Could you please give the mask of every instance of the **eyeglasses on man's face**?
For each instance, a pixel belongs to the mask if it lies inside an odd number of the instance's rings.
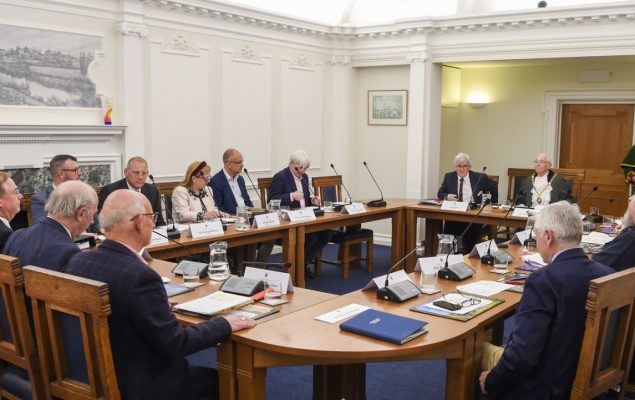
[[[536,164],[550,164],[550,162],[545,160],[533,160],[533,163]]]
[[[130,221],[134,221],[136,218],[143,217],[151,217],[152,222],[155,223],[157,222],[158,216],[158,212],[154,212],[152,213],[142,213],[135,215],[132,219],[131,217]]]
[[[79,174],[80,168],[81,167],[77,167],[73,169],[62,169],[62,171],[67,172],[73,172],[77,174],[78,172]]]
[[[235,161],[233,160],[229,160],[230,163],[237,165],[242,165],[244,164],[244,160]]]

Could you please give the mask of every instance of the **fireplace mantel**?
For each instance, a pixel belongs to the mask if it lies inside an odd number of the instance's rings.
[[[71,125],[0,125],[0,143],[30,143],[37,142],[41,143],[52,142],[109,142],[115,137],[124,135],[126,128],[125,126]]]

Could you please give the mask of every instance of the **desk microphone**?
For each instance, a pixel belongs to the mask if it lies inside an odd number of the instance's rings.
[[[396,302],[402,302],[416,296],[421,293],[420,289],[415,284],[409,280],[402,281],[389,285],[389,276],[391,272],[405,260],[420,248],[425,248],[426,241],[422,240],[418,246],[417,246],[391,267],[386,275],[384,287],[378,288],[376,296],[379,299]]]
[[[495,238],[489,241],[487,250],[487,254],[481,257],[481,264],[494,265],[497,256],[491,255],[491,243]],[[510,212],[515,209],[520,200],[524,200],[525,196],[522,190],[518,193],[514,202],[510,208],[506,212],[503,218],[503,222],[506,220]],[[494,235],[496,236],[499,230],[502,223],[497,225]]]
[[[247,176],[253,189],[256,193],[260,200],[262,206],[262,199],[261,197],[258,189],[254,184],[246,168],[243,168],[243,170]]]
[[[577,203],[578,205],[582,203],[587,197],[598,190],[598,186],[593,186],[593,188],[580,199]]]
[[[366,205],[369,207],[384,207],[386,206],[386,202],[384,200],[383,192],[375,179],[372,173],[367,165],[366,161],[363,161],[363,163],[374,182],[380,193],[381,197],[380,199],[367,202]]]
[[[476,184],[473,188],[472,193],[470,198],[471,200],[469,204],[470,209],[475,209],[479,207],[477,203],[476,205],[474,194],[477,188],[479,188],[479,184],[480,182],[483,177],[487,167],[485,166],[484,166],[477,180]],[[468,171],[468,175],[469,177],[469,173]],[[481,193],[483,192],[481,189]]]
[[[176,265],[172,272],[178,275],[182,275],[185,265],[189,264],[197,265],[199,273],[200,278],[207,276],[208,270],[208,264],[189,260],[182,258],[180,262]],[[184,249],[188,254],[189,259],[194,257],[189,248],[183,244],[177,241],[172,238],[161,233],[153,230],[154,233],[160,236],[165,238],[169,241],[176,244]]]
[[[342,179],[342,185],[348,197],[350,202],[352,203],[352,197],[343,182],[343,177]],[[336,170],[333,163],[331,163],[330,166],[332,168],[336,175],[341,177],[341,176]]]
[[[167,236],[168,240],[176,239],[180,238],[180,234],[179,230],[175,226],[175,222],[173,217],[171,208],[167,207],[167,204],[164,197],[159,192],[161,200],[163,205],[166,210],[167,218],[172,221],[172,226],[167,228]],[[150,173],[149,178],[157,191],[159,191],[152,174]]]

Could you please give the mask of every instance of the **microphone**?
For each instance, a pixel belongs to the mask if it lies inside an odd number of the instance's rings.
[[[343,182],[343,178],[342,180],[342,185],[348,197],[350,202],[352,203],[352,197]],[[336,170],[333,163],[331,163],[330,166],[332,168],[336,175],[341,177],[341,176]]]
[[[590,195],[598,190],[598,186],[593,186],[593,188],[580,199],[577,203],[577,204],[581,204],[583,200],[584,200]]]
[[[475,209],[479,207],[475,202],[474,192],[479,186],[479,184],[484,175],[485,171],[487,167],[485,166],[484,166],[475,185],[474,184],[471,196],[471,200],[469,204],[470,208],[471,209]],[[468,175],[469,177],[469,172]]]
[[[496,258],[495,256],[491,255],[491,244],[494,239],[491,239],[488,244],[487,254],[481,257],[481,263],[489,265],[494,265]],[[518,194],[514,202],[510,208],[506,212],[502,220],[505,221],[512,210],[515,209],[520,200],[525,198],[524,193],[521,189]],[[497,234],[502,224],[498,224],[495,231],[495,235]]]
[[[603,221],[603,217],[599,214],[593,213],[588,216],[589,220],[594,223],[598,223]],[[612,204],[615,200],[611,198],[612,199],[607,199],[599,204],[603,206],[607,204]],[[593,211],[599,211],[600,207],[598,206],[594,206],[596,210]]]
[[[420,248],[424,248],[426,244],[426,240],[422,240],[419,245],[418,245],[401,259],[392,266],[389,269],[385,280],[384,287],[378,288],[376,296],[379,299],[388,300],[386,301],[402,302],[416,296],[421,293],[419,288],[409,280],[402,281],[389,285],[389,276],[392,271],[416,251]]]
[[[366,168],[374,182],[380,193],[381,197],[381,199],[369,201],[365,204],[369,207],[384,207],[386,206],[386,202],[384,200],[383,193],[380,187],[374,177],[372,173],[367,165],[366,161],[363,161],[363,164]]]
[[[323,216],[324,214],[324,209],[323,211],[318,201],[317,209],[313,209],[315,216]],[[312,190],[311,185],[308,179],[308,174],[307,176],[307,185],[309,189],[309,191],[313,196],[313,197],[317,198],[314,191]],[[299,168],[295,167],[296,172],[300,173],[299,172]],[[302,181],[304,178],[304,174],[300,179]],[[311,200],[311,204],[312,206],[312,202]],[[305,206],[307,206],[306,203]]]
[[[163,205],[166,210],[167,218],[172,221],[172,226],[167,228],[167,236],[168,240],[180,238],[180,232],[175,226],[174,218],[173,218],[171,209],[168,207],[164,197],[160,195],[161,200]],[[158,192],[158,188],[156,185],[154,178],[150,173],[149,178],[157,190]]]
[[[262,206],[262,199],[261,197],[258,189],[254,184],[246,168],[243,168],[243,170],[247,176],[249,180],[252,187],[256,193],[260,200]]]
[[[175,267],[172,271],[173,273],[178,275],[182,275],[185,265],[189,264],[193,264],[198,266],[199,276],[201,278],[207,276],[208,270],[208,264],[189,260],[183,258]],[[176,244],[184,249],[188,253],[188,257],[193,258],[194,257],[189,248],[180,242],[175,240],[168,235],[166,236],[159,232],[153,230],[154,233],[158,235],[167,239],[171,242]]]

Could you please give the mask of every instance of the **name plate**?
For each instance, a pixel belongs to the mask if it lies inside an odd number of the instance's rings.
[[[530,230],[525,230],[523,231],[519,231],[515,233],[511,240],[511,243],[516,244],[524,244],[525,241],[528,240],[529,236]]]
[[[296,210],[288,211],[286,214],[290,222],[299,222],[315,220],[316,218],[314,213],[312,209],[308,208],[304,208]]]
[[[490,250],[490,254],[498,251],[498,247],[493,239],[487,241],[481,242],[476,244],[469,255],[469,257],[477,257],[475,256],[481,257],[487,255],[488,245]]]
[[[281,292],[283,294],[291,293],[294,292],[293,285],[289,273],[274,271],[251,267],[248,266],[248,262],[243,275],[244,277],[266,281],[267,280],[275,280],[280,281],[282,285]]]
[[[431,257],[424,257],[418,258],[417,263],[414,269],[415,272],[424,271],[437,271],[443,268],[445,265],[446,257],[448,260],[448,265],[453,265],[457,263],[463,262],[464,258],[462,254],[446,256],[448,255],[444,254]]]
[[[400,270],[394,271],[389,274],[389,278],[388,286],[403,281],[407,280],[412,282],[404,270]],[[369,290],[375,288],[383,288],[385,284],[386,279],[386,275],[382,275],[371,280],[362,290]]]
[[[443,210],[456,211],[460,211],[464,212],[468,210],[469,204],[469,202],[464,202],[452,201],[444,200],[441,206],[442,211]]]
[[[154,228],[152,233],[150,245],[154,245],[166,243],[168,242],[167,233],[167,226],[163,226],[161,227]]]
[[[530,209],[528,208],[515,208],[512,214],[513,217],[522,217],[527,218],[529,215]]]
[[[348,214],[356,214],[365,212],[366,210],[363,204],[361,203],[351,203],[353,204],[348,204],[344,206],[342,212]]]
[[[212,221],[207,221],[190,225],[190,230],[192,238],[194,239],[202,237],[223,235],[224,233],[221,221],[219,219]]]
[[[254,225],[258,228],[262,228],[280,225],[280,221],[279,217],[277,213],[265,213],[267,214],[256,215],[254,218]]]

